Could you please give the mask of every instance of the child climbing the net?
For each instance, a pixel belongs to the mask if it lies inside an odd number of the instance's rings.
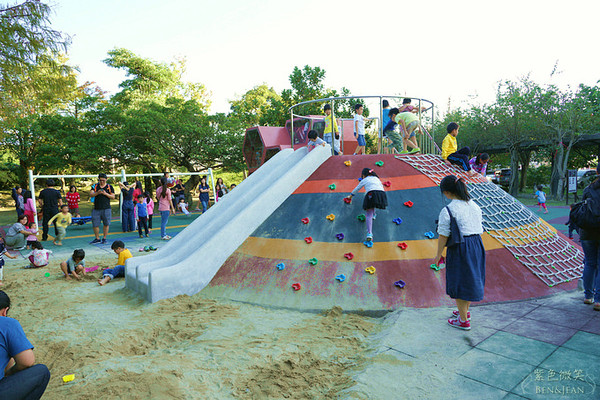
[[[366,192],[363,203],[363,208],[365,212],[367,228],[367,234],[366,241],[373,241],[372,226],[372,222],[375,217],[375,208],[384,209],[388,206],[387,197],[383,185],[374,170],[369,168],[363,168],[361,175],[361,180],[360,182],[347,198],[351,199],[355,195],[364,187]]]

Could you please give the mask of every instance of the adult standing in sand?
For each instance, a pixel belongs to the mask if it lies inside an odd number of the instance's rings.
[[[101,173],[98,176],[98,183],[94,186],[90,193],[90,198],[95,198],[94,207],[92,211],[92,222],[95,239],[89,243],[94,244],[98,243],[105,244],[109,230],[110,222],[112,216],[111,213],[110,200],[115,198],[115,193],[113,187],[107,183],[107,174]],[[100,241],[99,235],[100,223],[103,222],[103,237]]]
[[[4,291],[0,291],[0,399],[40,399],[45,391],[50,378],[50,372],[44,364],[35,364],[35,358],[32,345],[27,338],[19,322],[15,319],[7,317],[10,306],[10,298]]]
[[[46,182],[47,187],[40,192],[39,198],[41,209],[43,213],[43,228],[42,241],[46,241],[48,239],[49,223],[50,219],[59,212],[59,208],[62,204],[62,197],[60,192],[56,189],[54,189],[55,182],[52,178],[48,178]],[[55,236],[59,234],[56,225],[54,224]]]

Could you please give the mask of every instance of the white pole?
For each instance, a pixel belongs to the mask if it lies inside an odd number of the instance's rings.
[[[35,194],[35,190],[33,174],[33,170],[29,169],[28,171],[29,179],[29,189],[31,193],[33,203],[34,221],[39,230],[37,212],[36,199]]]
[[[212,168],[209,168],[208,170],[210,177],[213,194],[213,198],[215,199],[215,205],[217,200],[215,188],[215,183],[212,171]]]

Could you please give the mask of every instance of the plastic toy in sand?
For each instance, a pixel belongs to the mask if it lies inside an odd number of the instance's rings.
[[[300,283],[295,283],[290,286],[292,287],[294,291],[298,291],[302,288],[301,287]]]
[[[395,218],[392,220],[395,224],[400,225],[402,223],[402,219],[398,217],[396,218]]]
[[[50,273],[47,272],[43,275],[46,277],[50,277]]]
[[[334,221],[335,220],[335,216],[334,214],[330,214],[326,216],[326,219],[330,221]]]
[[[310,237],[305,237],[304,240],[307,244],[313,243],[311,242],[313,241],[312,237],[308,236]]]
[[[338,240],[342,240],[344,239],[344,235],[343,233],[339,233],[335,235]]]
[[[309,218],[305,217],[307,218],[302,218],[301,221],[303,224],[308,224],[309,222]]]
[[[97,264],[96,266],[90,267],[86,267],[85,270],[86,273],[93,272],[99,269],[100,268]]]
[[[66,375],[62,377],[63,382],[65,383],[73,381],[75,379],[75,375],[73,374],[69,374],[71,375]]]
[[[403,250],[406,250],[408,246],[405,242],[400,242],[402,243],[398,243],[398,247]]]
[[[334,278],[340,282],[344,282],[346,280],[346,276],[343,274],[341,274],[337,276]]]
[[[285,269],[285,264],[283,263],[278,263],[276,266],[277,270],[279,270],[280,271]]]
[[[366,272],[372,275],[372,273],[373,275],[376,271],[375,267],[371,266],[370,266],[366,268],[365,267],[365,272]]]

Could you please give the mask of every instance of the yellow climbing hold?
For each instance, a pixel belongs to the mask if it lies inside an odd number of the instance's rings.
[[[330,214],[326,216],[326,220],[327,219],[331,221],[334,221],[335,217],[335,215],[334,214]]]

